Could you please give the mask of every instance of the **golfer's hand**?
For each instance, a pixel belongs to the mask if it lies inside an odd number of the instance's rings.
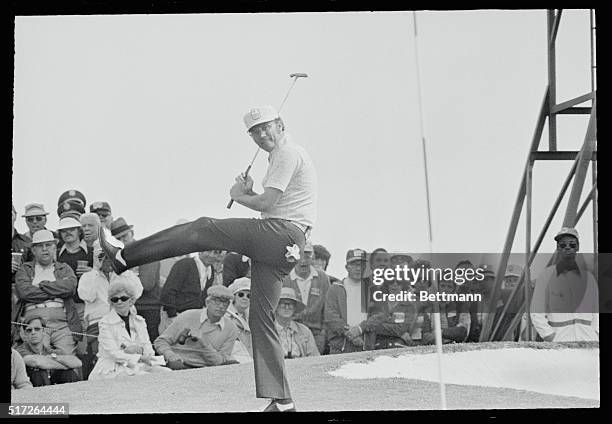
[[[236,182],[235,183],[230,190],[230,197],[235,200],[240,197],[248,193],[245,183],[237,178]]]
[[[248,192],[249,194],[252,190],[253,186],[254,183],[252,178],[248,175],[246,177],[243,177],[243,174],[240,174],[236,179],[236,181],[240,180],[241,181],[245,184],[247,194]]]

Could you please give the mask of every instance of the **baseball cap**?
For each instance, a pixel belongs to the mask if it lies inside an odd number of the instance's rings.
[[[294,314],[298,314],[304,310],[305,306],[303,302],[297,296],[294,289],[290,287],[282,287],[281,292],[279,299],[289,299],[294,301],[295,305]]]
[[[109,212],[112,212],[110,206],[108,202],[101,201],[97,201],[90,205],[90,212],[94,212],[94,213],[100,210],[105,210]]]
[[[217,285],[210,287],[207,292],[207,298],[214,297],[222,298],[230,300],[230,301],[234,299],[233,293],[229,288],[222,285]]]
[[[506,269],[505,276],[505,277],[512,276],[521,277],[523,269],[519,265],[509,264]]]
[[[486,278],[488,276],[492,277],[495,277],[495,272],[493,266],[489,264],[481,264],[477,267],[483,270],[483,274]]]
[[[43,204],[37,203],[32,203],[25,206],[25,211],[24,215],[21,216],[23,217],[38,216],[44,215],[48,215],[49,213],[44,210],[44,208]]]
[[[346,259],[346,263],[348,263],[359,260],[365,261],[366,259],[366,253],[364,250],[360,249],[351,249],[347,251]]]
[[[269,105],[264,105],[266,106],[261,106],[252,108],[248,113],[244,115],[243,120],[248,132],[253,126],[263,123],[272,121],[280,117],[275,108]]]
[[[565,235],[569,235],[574,237],[578,240],[579,240],[579,236],[577,230],[574,228],[567,227],[563,227],[557,234],[553,240],[558,241],[561,236]]]
[[[46,242],[53,242],[57,243],[57,241],[51,231],[43,229],[35,232],[32,237],[32,241],[31,244],[33,245]]]

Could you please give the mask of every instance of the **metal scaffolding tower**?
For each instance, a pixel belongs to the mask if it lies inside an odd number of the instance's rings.
[[[500,314],[487,314],[480,335],[480,341],[513,340],[514,331],[520,323],[522,317],[526,312],[528,339],[532,339],[529,311],[530,300],[530,284],[524,283],[531,280],[530,267],[565,194],[573,178],[573,183],[562,226],[575,227],[587,206],[592,202],[593,208],[593,232],[595,268],[597,271],[597,225],[598,219],[596,141],[596,73],[595,38],[596,30],[594,9],[590,10],[591,78],[591,91],[575,98],[557,104],[556,89],[556,39],[562,15],[562,9],[547,11],[547,35],[548,85],[544,94],[536,127],[531,143],[503,251],[496,275],[495,283],[488,310],[492,312],[501,294],[501,286],[516,233],[520,216],[525,205],[526,242],[525,267],[518,285],[513,289]],[[545,223],[534,245],[531,245],[531,231],[532,171],[536,161],[543,160],[573,160],[573,165],[563,184]],[[588,114],[590,117],[581,149],[577,151],[558,151],[557,146],[557,118],[569,114]],[[592,187],[582,205],[578,208],[589,165],[592,164],[591,171]],[[546,121],[548,119],[548,150],[538,150]],[[509,306],[514,303],[516,308],[513,316],[508,314]],[[590,106],[578,106],[590,101]]]

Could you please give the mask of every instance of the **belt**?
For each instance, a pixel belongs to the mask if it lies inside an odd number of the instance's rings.
[[[563,327],[572,325],[577,324],[587,325],[587,326],[591,325],[591,321],[589,320],[577,319],[573,319],[571,320],[559,322],[553,322],[549,321],[549,325],[552,327]]]
[[[290,222],[301,230],[307,238],[312,228],[311,226],[306,226],[300,223],[293,221],[287,221]]]
[[[53,299],[55,300],[50,300],[40,303],[36,304],[32,304],[28,306],[24,307],[26,312],[39,308],[54,307],[58,307],[63,308],[64,304],[63,300],[59,299]]]

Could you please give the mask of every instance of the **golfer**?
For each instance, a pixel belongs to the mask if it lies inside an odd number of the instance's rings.
[[[256,392],[256,397],[272,399],[263,412],[295,411],[286,375],[282,347],[274,322],[274,312],[278,305],[283,278],[290,272],[299,258],[315,220],[317,207],[316,190],[317,181],[315,169],[307,152],[292,141],[277,111],[270,106],[252,108],[243,118],[249,135],[260,148],[269,153],[269,165],[265,176],[262,181],[263,193],[259,194],[253,191],[253,181],[250,177],[238,176],[230,190],[230,196],[236,202],[261,213],[261,219],[249,218],[218,219],[205,217],[163,230],[146,238],[134,242],[122,249],[114,245],[113,239],[101,228],[99,233],[101,245],[112,262],[115,272],[120,273],[127,269],[166,258],[204,251],[218,249],[236,252],[250,257],[252,261],[251,308],[249,320],[252,336]]]

